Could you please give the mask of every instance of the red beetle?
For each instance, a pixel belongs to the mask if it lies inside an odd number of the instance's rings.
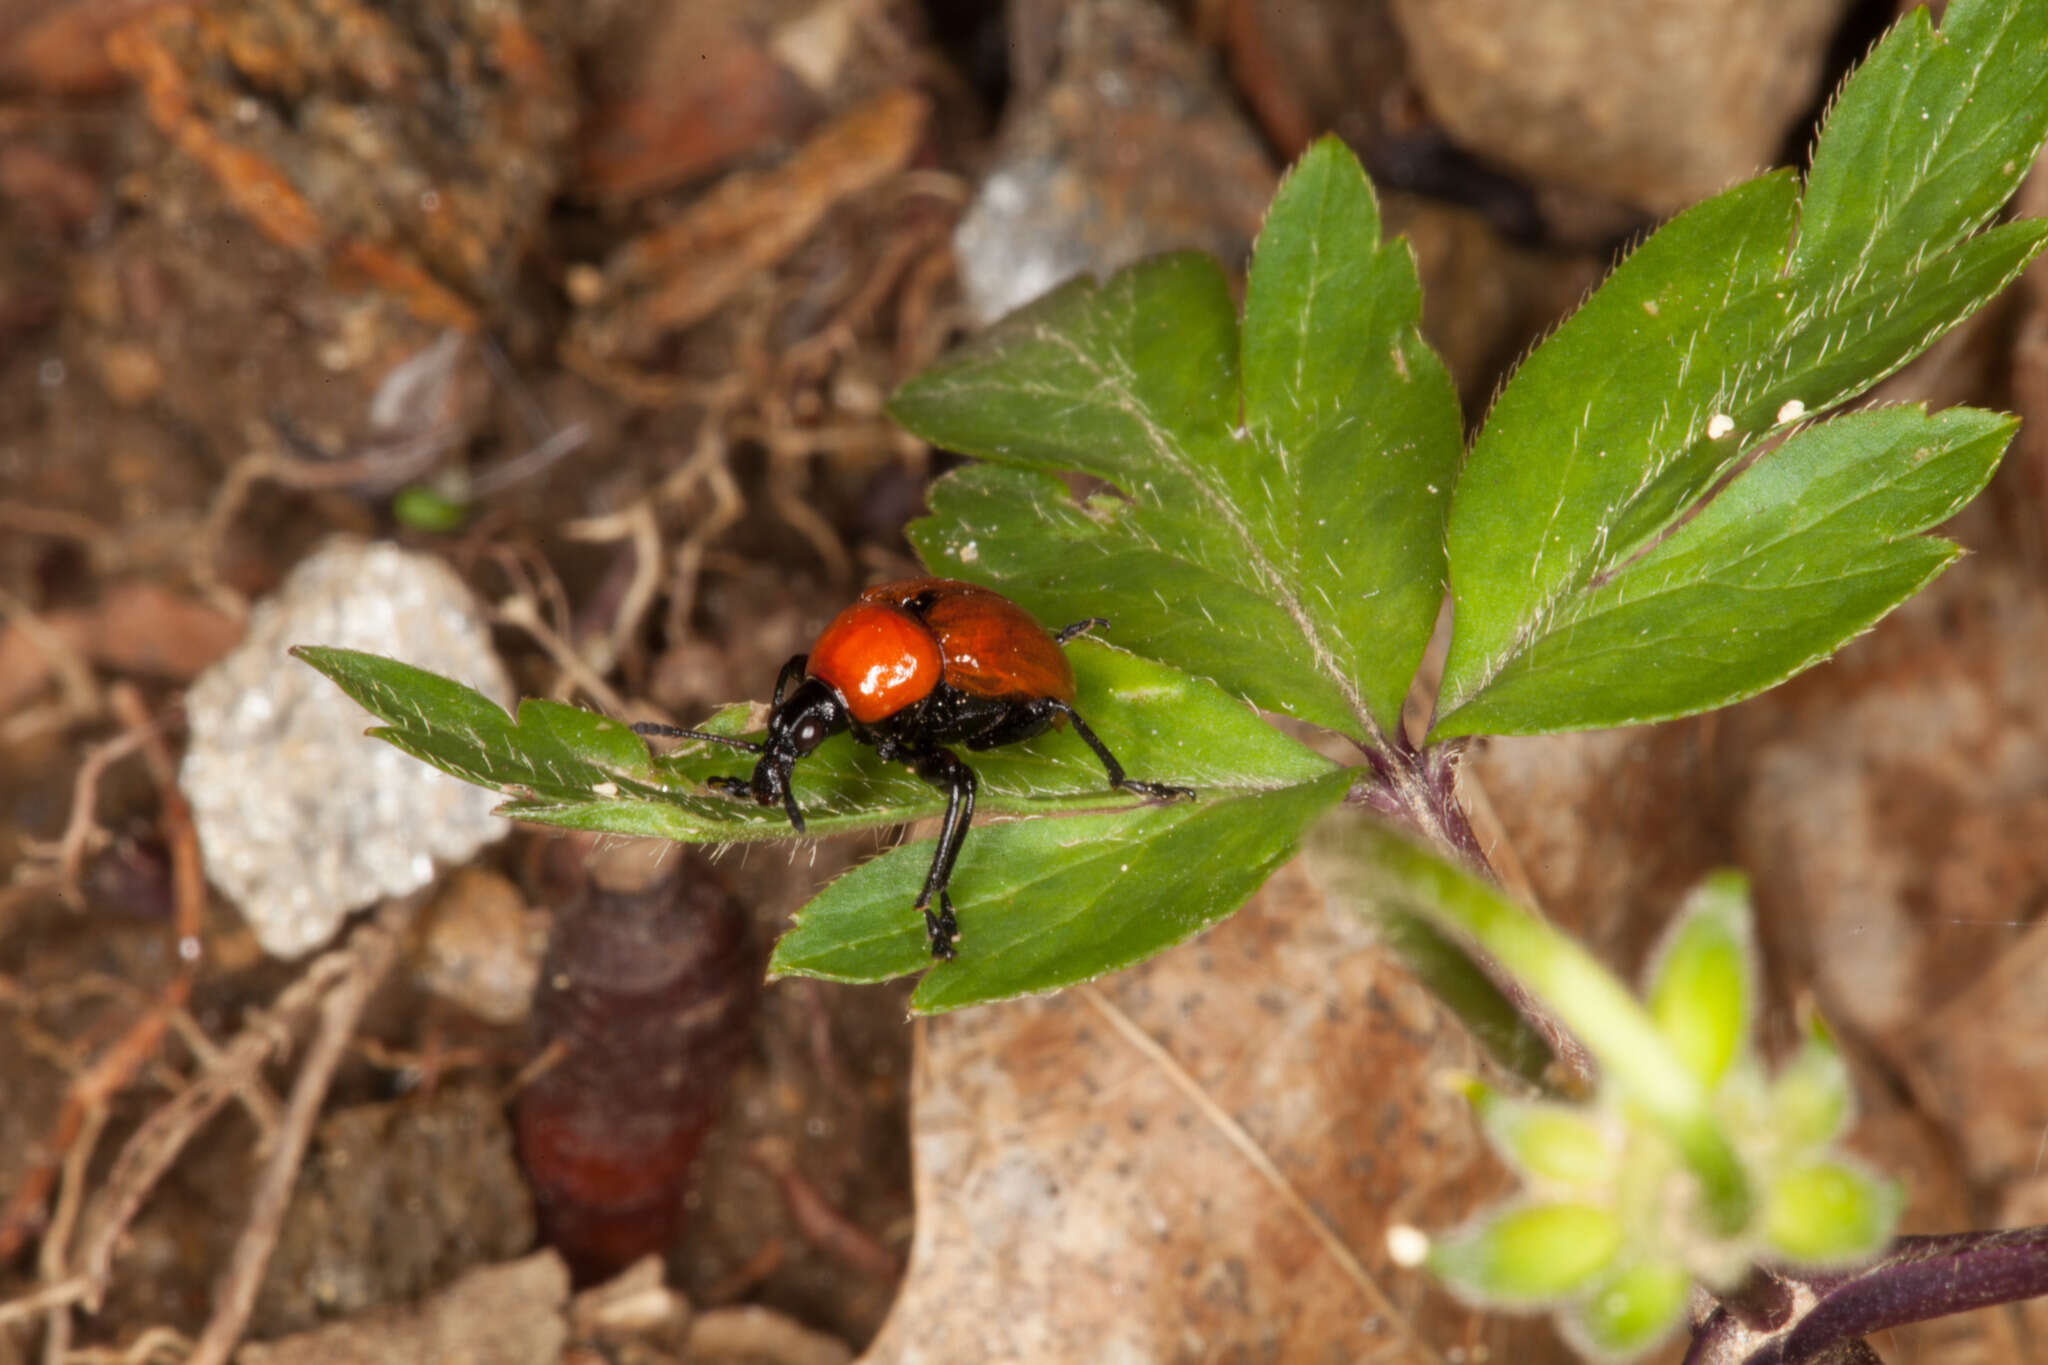
[[[641,735],[704,739],[762,755],[750,778],[712,777],[713,788],[767,805],[781,802],[799,834],[805,826],[789,782],[794,764],[842,729],[947,792],[947,804],[935,855],[915,909],[923,912],[934,958],[952,959],[959,934],[947,887],[973,813],[977,781],[972,769],[944,745],[959,743],[976,752],[1026,740],[1067,721],[1102,762],[1112,787],[1160,798],[1193,797],[1192,789],[1128,778],[1119,762],[1074,709],[1075,678],[1060,645],[1106,620],[1092,617],[1051,634],[1023,609],[992,590],[957,580],[919,577],[870,587],[826,627],[809,654],[791,657],[778,676],[764,744],[653,723],[634,726]]]

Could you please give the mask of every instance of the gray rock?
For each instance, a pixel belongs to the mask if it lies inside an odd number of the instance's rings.
[[[208,877],[238,906],[267,953],[293,958],[324,945],[352,910],[430,883],[436,861],[459,863],[509,830],[492,812],[501,795],[460,782],[363,733],[371,718],[332,683],[285,651],[296,644],[339,645],[386,654],[468,683],[503,703],[512,696],[509,680],[490,646],[486,625],[466,588],[440,560],[387,545],[336,540],[300,564],[276,593],[253,609],[244,643],[192,684],[187,700],[190,747],[179,779],[194,814]]]
[[[275,1341],[243,1345],[234,1357],[238,1365],[390,1365],[433,1362],[445,1365],[555,1365],[570,1336],[564,1313],[569,1290],[568,1269],[553,1252],[541,1252],[519,1261],[474,1269],[446,1290],[410,1308],[383,1310]]]
[[[995,159],[954,234],[962,290],[975,321],[986,324],[1084,271],[1101,277],[1146,255],[1187,247],[1210,252],[1235,271],[1245,261],[1275,182],[1274,169],[1207,56],[1164,9],[1150,0],[1084,0],[1068,6],[1037,5],[1032,23],[1050,28],[1044,70],[1019,71],[1020,92],[998,135]]]
[[[304,1164],[252,1317],[252,1330],[259,1336],[281,1335],[437,1291],[477,1267],[518,1255],[534,1244],[534,1204],[514,1158],[512,1134],[497,1096],[479,1086],[462,1086],[432,1095],[344,1109],[322,1120]]]
[[[1410,71],[1435,116],[1471,151],[1533,177],[1610,195],[1653,212],[1670,213],[1764,169],[1775,157],[1792,123],[1817,96],[1823,60],[1847,0],[1393,0],[1393,12],[1408,47]]]

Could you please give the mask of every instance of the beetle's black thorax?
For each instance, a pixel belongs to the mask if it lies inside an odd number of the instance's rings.
[[[962,743],[979,749],[1026,740],[1052,724],[1056,714],[1039,699],[991,697],[971,694],[941,682],[926,698],[870,726],[854,725],[855,737],[893,757],[892,749],[916,751],[936,745]]]

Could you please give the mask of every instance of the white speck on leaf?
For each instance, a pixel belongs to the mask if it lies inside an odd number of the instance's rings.
[[[1806,414],[1807,409],[1803,401],[1795,398],[1786,401],[1777,411],[1776,419],[1779,424],[1786,424],[1798,421]]]
[[[1386,1244],[1389,1257],[1397,1266],[1410,1269],[1426,1262],[1430,1249],[1430,1240],[1426,1233],[1411,1225],[1395,1224],[1386,1230]]]
[[[1709,439],[1718,440],[1728,435],[1734,430],[1735,424],[1732,417],[1724,413],[1716,413],[1710,420],[1707,427],[1707,434]]]

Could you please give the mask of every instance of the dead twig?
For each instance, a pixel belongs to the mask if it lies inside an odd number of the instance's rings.
[[[221,581],[216,570],[221,544],[251,493],[259,484],[272,483],[300,492],[316,492],[365,486],[384,488],[400,486],[425,472],[444,454],[458,433],[454,425],[443,423],[413,436],[376,446],[357,456],[317,462],[281,451],[267,450],[246,454],[231,467],[212,500],[191,551],[190,569],[194,584],[210,603],[238,622],[247,618],[248,604],[244,596]]]
[[[26,1320],[44,1313],[54,1307],[81,1302],[88,1296],[90,1285],[85,1275],[72,1275],[61,1281],[45,1284],[30,1292],[0,1304],[0,1329],[14,1322]]]
[[[659,589],[662,570],[662,537],[651,499],[642,496],[621,512],[569,521],[561,529],[569,539],[587,542],[631,540],[634,556],[633,574],[605,635],[603,655],[587,662],[597,674],[608,673],[624,656],[630,640],[639,629]]]
[[[556,1039],[517,1072],[498,1097],[501,1106],[509,1105],[526,1088],[563,1061],[573,1048],[567,1039]]]
[[[295,1082],[277,1138],[257,1179],[250,1212],[216,1296],[216,1309],[188,1358],[187,1365],[223,1365],[243,1334],[280,1231],[295,1181],[335,1070],[343,1057],[365,1004],[396,958],[400,938],[413,907],[411,901],[393,901],[355,937],[364,939],[345,973],[320,1003],[318,1028]]]
[[[58,1168],[86,1132],[89,1121],[153,1059],[167,1029],[189,1001],[199,954],[205,889],[197,841],[188,806],[176,786],[174,766],[158,726],[151,722],[139,692],[126,683],[111,689],[108,702],[131,734],[136,734],[163,800],[162,821],[172,863],[177,951],[181,967],[159,996],[101,1056],[72,1080],[47,1137],[0,1216],[0,1263],[12,1257],[38,1229]]]
[[[131,683],[121,682],[109,689],[109,705],[128,732],[139,734],[142,754],[158,791],[161,806],[159,821],[170,859],[176,955],[188,974],[196,969],[202,952],[202,930],[206,893],[204,871],[192,813],[177,780],[177,764],[163,735],[164,725],[151,720],[141,693]]]
[[[39,1275],[45,1285],[62,1284],[68,1277],[66,1251],[79,1214],[87,1170],[107,1118],[106,1106],[95,1105],[85,1114],[80,1134],[66,1154],[56,1207],[38,1251]],[[45,1320],[44,1359],[47,1365],[63,1365],[68,1355],[72,1325],[70,1302],[57,1302],[48,1307]]]
[[[863,1103],[860,1092],[849,1078],[839,1058],[823,987],[819,981],[797,979],[787,983],[795,988],[807,1023],[806,1035],[808,1049],[813,1068],[830,1092],[850,1109],[859,1109]]]
[[[585,423],[573,422],[537,441],[516,456],[470,479],[464,491],[468,500],[474,502],[541,474],[557,462],[582,448],[590,439],[590,430]]]
[[[193,1347],[191,1341],[170,1327],[157,1326],[146,1329],[126,1348],[79,1348],[68,1353],[65,1365],[157,1365],[162,1362],[172,1365],[185,1361]]]
[[[830,318],[811,334],[785,348],[779,366],[783,387],[812,382],[824,375],[839,357],[857,348],[859,333],[871,324],[883,303],[915,265],[940,248],[950,235],[951,221],[933,216],[896,234],[876,258],[860,273],[858,286],[835,308]]]
[[[749,1294],[778,1269],[788,1257],[788,1245],[780,1238],[770,1238],[745,1261],[728,1272],[703,1293],[701,1303],[707,1306],[731,1303]]]
[[[259,1150],[266,1148],[273,1138],[281,1119],[281,1105],[257,1073],[250,1073],[233,1093],[257,1129]],[[179,1010],[172,1015],[172,1027],[204,1071],[220,1067],[226,1058],[223,1051],[187,1011]]]
[[[430,1030],[424,1047],[417,1052],[391,1047],[371,1038],[354,1039],[349,1049],[377,1069],[399,1074],[408,1093],[425,1096],[433,1094],[443,1078],[456,1071],[493,1066],[503,1059],[497,1051],[482,1047],[445,1047],[440,1044],[438,1030]]]
[[[103,1297],[117,1245],[150,1193],[192,1137],[224,1104],[255,1080],[263,1063],[287,1048],[296,1025],[342,979],[359,970],[357,957],[369,951],[380,931],[375,923],[357,932],[346,945],[317,958],[298,979],[280,993],[269,1009],[247,1023],[188,1087],[151,1114],[123,1146],[89,1210],[77,1260],[89,1305],[96,1307]]]
[[[857,1272],[892,1281],[902,1274],[902,1260],[833,1206],[796,1168],[787,1139],[764,1137],[754,1142],[748,1150],[749,1161],[778,1183],[793,1222],[808,1243]]]
[[[488,543],[482,551],[483,558],[496,565],[505,575],[513,590],[545,605],[544,618],[555,624],[557,631],[567,629],[574,616],[566,591],[544,553],[522,536],[505,541]]]
[[[114,738],[91,747],[74,780],[71,805],[66,827],[57,844],[58,894],[75,910],[83,910],[85,902],[80,883],[83,863],[95,834],[104,840],[106,833],[95,816],[99,783],[107,767],[142,748],[148,736],[145,730],[129,729]]]
[[[0,724],[0,744],[13,743],[50,727],[52,720],[59,725],[101,714],[105,704],[91,667],[79,651],[22,600],[0,588],[0,620],[8,620],[34,648],[43,655],[60,685],[60,697],[55,707],[21,712]]]
[[[729,444],[722,428],[727,408],[715,408],[701,420],[692,454],[658,489],[655,497],[664,504],[682,500],[701,480],[713,498],[710,512],[693,520],[690,531],[679,544],[674,555],[675,571],[670,585],[667,629],[670,640],[687,639],[689,619],[710,544],[745,513],[746,502],[728,463]]]
[[[954,333],[966,330],[966,312],[956,297],[943,304],[935,301],[943,289],[957,280],[957,264],[948,242],[913,266],[898,297],[895,322],[895,364],[898,377],[913,374],[931,364]]]
[[[274,1102],[260,1084],[259,1067],[288,1043],[293,1022],[323,998],[333,984],[373,970],[381,978],[380,951],[387,966],[398,933],[381,917],[341,948],[316,960],[299,979],[278,996],[268,1017],[251,1021],[226,1048],[193,1045],[202,1070],[198,1078],[149,1117],[123,1147],[91,1207],[76,1261],[87,1304],[96,1309],[105,1294],[116,1246],[148,1196],[192,1136],[230,1097],[240,1097],[268,1145],[282,1127]],[[196,838],[188,808],[174,785],[167,785],[164,819],[172,854],[179,956],[185,967],[159,1008],[163,1023],[203,1037],[195,1024],[184,1030],[184,1003],[199,956],[199,929],[205,894]],[[156,735],[144,746],[153,770],[167,779],[173,775],[167,746]],[[139,698],[118,697],[118,711],[139,704]],[[388,912],[402,926],[408,908]]]
[[[184,1007],[192,983],[189,972],[176,976],[160,1001],[136,1020],[124,1035],[73,1080],[46,1137],[39,1144],[34,1158],[0,1215],[0,1263],[12,1258],[44,1225],[44,1210],[64,1159],[85,1132],[90,1116],[121,1091],[154,1053],[169,1023],[170,1011]]]
[[[626,711],[625,701],[574,648],[543,619],[532,597],[519,592],[491,607],[491,615],[496,622],[522,630],[548,654],[568,683],[581,690],[609,714],[620,715]]]
[[[88,517],[59,509],[37,507],[11,499],[0,499],[0,530],[72,540],[88,546],[111,538],[109,532]]]

